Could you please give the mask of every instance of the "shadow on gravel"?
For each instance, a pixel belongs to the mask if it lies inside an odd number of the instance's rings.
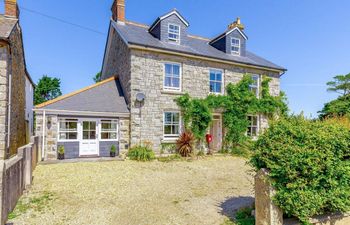
[[[224,201],[220,203],[221,213],[220,211],[221,214],[226,216],[232,220],[233,220],[238,209],[242,208],[243,207],[249,207],[253,205],[254,203],[254,198],[250,196],[238,196],[240,197],[235,197],[229,198]]]

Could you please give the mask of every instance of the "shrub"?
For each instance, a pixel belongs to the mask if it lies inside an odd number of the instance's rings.
[[[277,122],[272,123],[270,127],[264,134],[260,136],[254,147],[255,152],[251,160],[252,165],[258,170],[266,167],[269,171],[269,175],[276,190],[276,194],[274,198],[274,202],[283,209],[287,216],[294,216],[298,218],[305,224],[307,224],[307,218],[315,215],[334,212],[345,212],[350,210],[350,138],[350,130],[340,123],[335,121],[331,122],[313,121],[308,120],[300,116],[293,116],[293,117],[282,119]]]
[[[60,145],[58,148],[58,154],[62,154],[61,155],[65,153],[65,149],[63,145]]]
[[[190,156],[193,151],[194,147],[195,138],[192,132],[187,131],[182,133],[176,143],[177,151],[182,157],[186,157]]]
[[[237,211],[235,218],[236,220],[236,224],[239,225],[254,225],[255,223],[255,219],[252,215],[253,208],[249,207],[245,207]]]
[[[127,155],[131,160],[144,161],[150,161],[154,159],[155,159],[155,155],[152,149],[148,146],[145,146],[140,145],[132,147],[130,150],[129,150]]]
[[[112,145],[110,151],[112,153],[116,153],[116,146],[114,145]]]

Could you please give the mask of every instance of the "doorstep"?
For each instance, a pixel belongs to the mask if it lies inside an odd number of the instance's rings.
[[[125,160],[119,157],[82,157],[80,158],[69,159],[59,160],[52,160],[42,161],[38,163],[44,165],[51,164],[68,163],[88,162],[100,162],[117,161],[123,161]]]

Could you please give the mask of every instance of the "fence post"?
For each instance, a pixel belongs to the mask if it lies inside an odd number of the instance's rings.
[[[268,173],[264,168],[257,173],[255,177],[255,217],[256,225],[283,225],[283,214],[282,210],[273,203],[272,198],[274,196],[275,192],[269,181]]]

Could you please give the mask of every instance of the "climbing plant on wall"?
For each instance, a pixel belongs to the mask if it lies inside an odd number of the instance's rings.
[[[253,81],[250,75],[246,74],[241,81],[236,84],[229,83],[226,88],[226,95],[216,95],[212,94],[205,98],[191,98],[188,93],[175,99],[176,103],[181,107],[184,120],[185,128],[194,133],[195,137],[199,140],[203,139],[206,132],[212,120],[212,114],[215,109],[221,109],[223,112],[223,122],[225,129],[225,135],[224,146],[227,150],[238,146],[247,140],[246,133],[249,123],[247,115],[252,114],[264,114],[271,117],[274,115],[282,115],[286,114],[288,109],[286,103],[286,99],[283,93],[276,97],[270,95],[269,86],[270,78],[264,76],[261,85],[261,89],[259,95],[259,99],[249,88]]]

